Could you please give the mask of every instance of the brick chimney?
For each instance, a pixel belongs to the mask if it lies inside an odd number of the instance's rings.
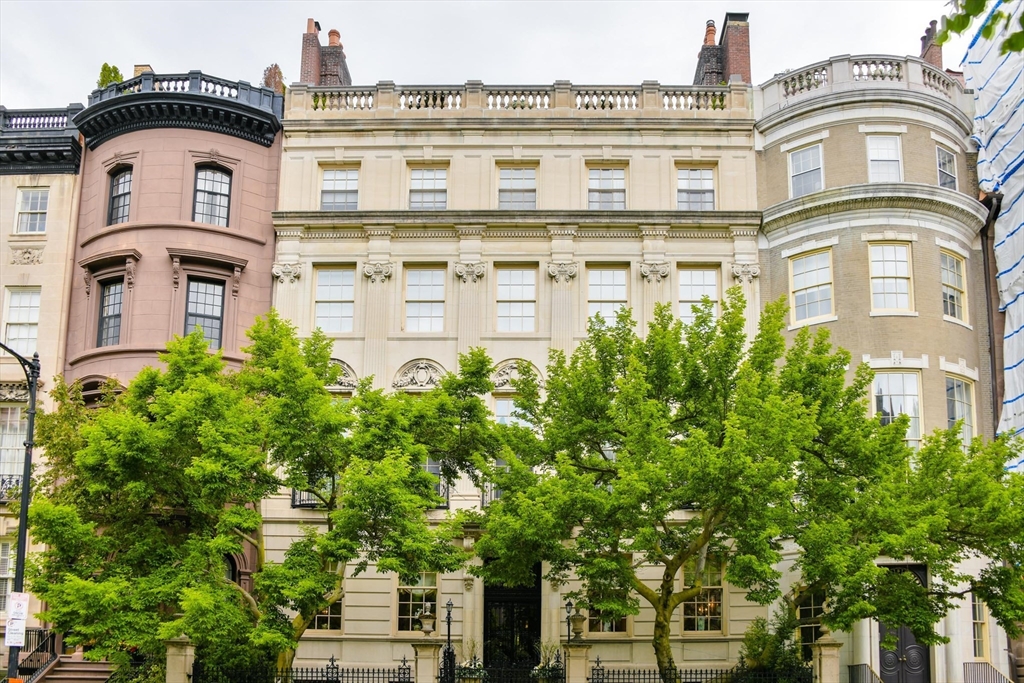
[[[300,75],[300,82],[309,85],[334,85],[346,86],[351,85],[351,78],[340,38],[340,32],[336,29],[330,29],[328,33],[328,46],[321,46],[319,38],[320,24],[310,17],[307,22],[306,32],[303,36]]]
[[[706,22],[706,28],[704,41],[703,45],[707,46],[711,46],[715,45],[716,27],[713,19]]]
[[[705,35],[701,49],[698,54],[698,61],[693,80],[693,85],[718,86],[724,79],[722,71],[722,48],[715,44],[716,29],[714,20],[708,20],[706,24]]]
[[[922,44],[920,57],[927,63],[940,70],[943,70],[943,63],[942,46],[935,43],[937,20],[932,20],[921,39]]]
[[[723,75],[725,81],[730,82],[734,75],[738,75],[743,83],[752,84],[749,37],[748,13],[726,13],[720,44],[722,49]]]
[[[308,18],[306,32],[303,34],[299,83],[312,85],[319,85],[321,67],[319,33],[321,25],[312,18]]]
[[[147,64],[138,64],[134,66],[134,71],[133,78],[141,75],[145,73],[153,73],[154,71],[153,67]]]

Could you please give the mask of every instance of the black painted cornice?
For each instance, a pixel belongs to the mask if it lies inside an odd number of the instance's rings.
[[[0,175],[41,174],[78,174],[82,150],[79,133],[71,119],[84,108],[79,104],[73,104],[63,109],[8,110],[0,105]]]

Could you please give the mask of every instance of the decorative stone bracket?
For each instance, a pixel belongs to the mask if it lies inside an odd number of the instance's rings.
[[[298,262],[292,263],[277,263],[275,262],[272,267],[272,275],[279,283],[283,284],[286,280],[290,283],[294,283],[301,278],[302,270],[302,264]]]
[[[743,283],[751,283],[754,279],[759,277],[760,273],[760,265],[755,263],[746,264],[734,263],[732,266],[732,274],[735,279]]]
[[[471,281],[475,283],[484,277],[486,270],[485,264],[481,262],[472,262],[468,263],[456,262],[454,268],[455,276],[461,279],[463,283],[467,283]]]
[[[383,283],[392,276],[394,269],[394,264],[390,262],[367,262],[363,267],[363,275],[369,279],[371,283]]]
[[[660,283],[664,278],[668,277],[671,268],[667,262],[640,262],[640,269],[641,275],[645,278],[648,283]]]
[[[556,283],[561,282],[567,283],[572,279],[576,277],[578,273],[578,263],[573,261],[561,261],[557,262],[548,262],[548,275],[553,278]]]

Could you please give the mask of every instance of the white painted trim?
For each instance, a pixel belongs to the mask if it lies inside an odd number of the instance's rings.
[[[822,240],[810,240],[796,247],[784,250],[780,253],[782,258],[787,258],[808,252],[826,248],[831,246],[838,245],[839,239],[837,235],[830,238]]]
[[[886,125],[882,124],[878,125],[862,125],[857,126],[860,133],[876,133],[899,134],[903,134],[907,133],[907,125]]]
[[[861,239],[863,242],[882,241],[914,242],[918,241],[918,235],[915,233],[902,233],[894,231],[886,231],[881,233],[861,233]]]
[[[870,317],[918,317],[919,313],[915,311],[887,311],[884,310],[880,311],[871,311],[869,314]]]
[[[785,143],[780,146],[780,152],[784,153],[794,149],[800,148],[825,139],[829,137],[829,130],[826,129],[817,133],[807,136]]]
[[[930,135],[931,139],[948,148],[955,153],[963,153],[963,146],[946,137],[931,131]]]
[[[971,368],[967,366],[965,359],[959,357],[957,363],[948,362],[944,356],[939,356],[939,368],[945,372],[968,378],[974,381],[978,381],[980,376],[977,368]]]
[[[953,323],[964,327],[968,329],[973,331],[973,326],[961,320],[951,316],[943,315],[943,320],[947,322]]]
[[[945,240],[939,237],[935,237],[935,243],[941,248],[955,253],[966,259],[970,258],[970,254],[968,250],[964,248],[957,242],[949,240]]]
[[[816,325],[822,323],[826,323],[839,320],[837,315],[832,315],[827,317],[821,317],[800,321],[788,326],[787,331],[791,331],[810,326]]]
[[[928,354],[922,354],[920,358],[907,358],[903,356],[903,352],[898,350],[892,350],[888,358],[884,357],[872,358],[869,353],[862,356],[862,361],[867,364],[873,369],[895,369],[900,368],[925,369],[929,369],[929,358]]]

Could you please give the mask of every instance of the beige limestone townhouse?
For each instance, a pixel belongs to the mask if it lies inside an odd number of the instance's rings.
[[[302,40],[302,81],[290,87],[285,99],[279,203],[275,214],[274,305],[306,335],[318,327],[331,336],[343,376],[334,390],[343,395],[368,376],[377,387],[412,392],[429,390],[469,347],[484,346],[497,364],[490,406],[497,420],[511,420],[514,363],[527,361],[543,373],[549,347],[569,351],[585,334],[588,316],[631,306],[642,330],[658,302],[668,302],[683,319],[703,295],[720,300],[725,289],[738,284],[746,296],[751,327],[763,303],[785,296],[790,304],[789,334],[806,327],[828,327],[836,341],[876,371],[870,409],[885,416],[910,414],[909,440],[963,419],[964,436],[993,435],[998,386],[990,341],[1002,323],[989,298],[988,208],[978,200],[971,143],[972,103],[956,73],[942,70],[941,50],[927,34],[919,57],[843,55],[779,75],[760,86],[751,85],[747,14],[728,14],[720,38],[709,21],[693,85],[582,86],[566,81],[534,86],[352,84],[338,32],[322,47],[312,19]],[[333,656],[349,665],[398,663],[424,641],[413,616],[421,609],[453,603],[453,639],[483,645],[484,664],[506,633],[537,644],[566,638],[565,591],[540,579],[527,590],[485,585],[465,572],[422,576],[415,586],[372,572],[346,580],[345,598],[317,618],[299,646],[298,663],[322,662]],[[994,670],[1010,674],[1006,636],[977,600],[960,603],[940,625],[950,644],[924,648],[904,628],[896,652],[881,650],[879,625],[866,620],[839,639],[843,681],[876,673],[885,682],[961,682]],[[734,665],[745,628],[771,610],[746,601],[743,592],[721,581],[707,588],[710,610],[697,615],[681,610],[672,635],[676,661],[683,669]],[[586,621],[589,657],[610,666],[653,666],[653,613],[642,608],[639,614],[617,622]],[[313,500],[301,491],[283,492],[263,503],[269,558],[280,558],[301,524],[317,524]],[[434,515],[487,504],[489,493],[460,480],[438,483],[446,502]],[[928,567],[903,566],[924,582]],[[801,616],[814,617],[821,605],[807,604]],[[802,634],[806,643],[818,637],[813,626]],[[780,567],[793,581],[791,557]]]

